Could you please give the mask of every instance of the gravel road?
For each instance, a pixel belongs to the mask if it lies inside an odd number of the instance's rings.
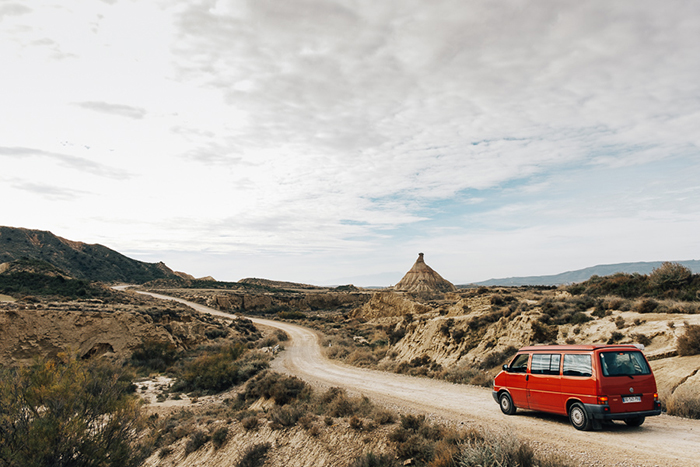
[[[325,386],[338,386],[363,394],[380,403],[419,412],[458,423],[474,424],[496,430],[509,430],[530,442],[539,450],[566,454],[585,465],[606,466],[700,466],[700,421],[684,419],[665,415],[648,418],[641,427],[633,428],[620,423],[604,426],[602,431],[581,432],[574,429],[565,417],[522,411],[513,416],[503,415],[488,389],[471,386],[454,384],[422,377],[415,377],[353,367],[326,359],[322,354],[317,333],[307,328],[283,322],[254,318],[249,318],[256,324],[284,330],[290,337],[285,351],[273,361],[273,369],[297,376],[307,381]],[[231,315],[194,303],[158,294],[149,294],[156,297],[185,303],[198,311],[227,318]]]

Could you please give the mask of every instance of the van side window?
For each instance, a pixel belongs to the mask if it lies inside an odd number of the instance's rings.
[[[508,369],[509,372],[523,373],[527,373],[527,365],[529,357],[529,354],[521,354],[517,355],[511,364]]]
[[[531,373],[534,374],[559,375],[560,362],[561,358],[561,354],[533,354],[531,366]]]
[[[591,356],[588,354],[565,354],[563,362],[563,375],[568,376],[577,376],[590,377],[592,374],[592,369]]]

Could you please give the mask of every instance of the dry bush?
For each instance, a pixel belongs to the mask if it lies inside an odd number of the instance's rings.
[[[363,420],[359,418],[356,416],[352,416],[349,421],[349,425],[351,429],[358,431],[362,430],[363,428]]]
[[[264,463],[267,454],[271,447],[271,443],[264,443],[251,446],[246,449],[240,461],[236,465],[236,467],[261,467]]]
[[[259,424],[259,420],[257,416],[249,416],[240,421],[245,430],[250,431],[255,430],[258,428]]]
[[[211,439],[215,449],[219,449],[226,441],[228,434],[228,426],[223,426],[216,429],[213,433]]]
[[[652,342],[651,338],[643,334],[633,333],[630,337],[636,342],[645,346],[649,346]]]
[[[687,418],[700,419],[700,396],[691,388],[680,386],[666,401],[666,408],[668,414]]]
[[[185,445],[185,455],[189,455],[189,454],[198,450],[199,449],[210,440],[210,436],[204,431],[200,429],[197,429],[190,435]]]
[[[651,313],[657,310],[659,304],[656,300],[649,298],[645,298],[635,303],[634,307],[634,311],[641,313]]]
[[[683,334],[678,337],[676,346],[679,356],[685,356],[700,354],[700,325],[686,325]]]
[[[375,356],[373,352],[367,349],[358,349],[349,354],[344,360],[349,364],[362,367],[370,367],[376,364],[378,361],[377,357]]]

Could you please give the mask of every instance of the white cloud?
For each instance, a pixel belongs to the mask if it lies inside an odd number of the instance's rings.
[[[0,12],[0,54],[3,58],[0,98],[4,177],[14,177],[2,194],[33,193],[26,208],[9,208],[5,221],[61,231],[63,236],[141,251],[204,251],[230,254],[261,255],[261,265],[292,276],[299,261],[284,263],[290,251],[309,259],[303,273],[312,278],[403,270],[424,243],[434,248],[436,260],[470,251],[480,260],[460,260],[466,278],[473,267],[487,271],[498,242],[530,249],[547,248],[542,231],[557,231],[563,248],[547,265],[580,262],[564,248],[579,249],[577,232],[584,224],[602,255],[617,256],[604,243],[617,244],[605,228],[625,220],[648,250],[625,249],[624,257],[694,251],[688,232],[699,201],[692,181],[700,174],[696,161],[700,144],[698,9],[692,2],[596,1],[419,2],[223,0],[150,2],[101,2],[4,4]],[[665,247],[656,234],[670,225],[677,226],[675,245]],[[499,259],[494,274],[520,268],[513,254]],[[359,271],[332,273],[339,264]]]

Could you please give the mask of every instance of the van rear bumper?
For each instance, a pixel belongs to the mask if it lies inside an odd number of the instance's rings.
[[[613,413],[609,412],[609,407],[606,405],[588,404],[584,404],[586,410],[591,418],[595,420],[625,420],[625,419],[642,417],[657,416],[661,414],[661,408],[659,406],[653,410],[633,412],[621,412]]]

